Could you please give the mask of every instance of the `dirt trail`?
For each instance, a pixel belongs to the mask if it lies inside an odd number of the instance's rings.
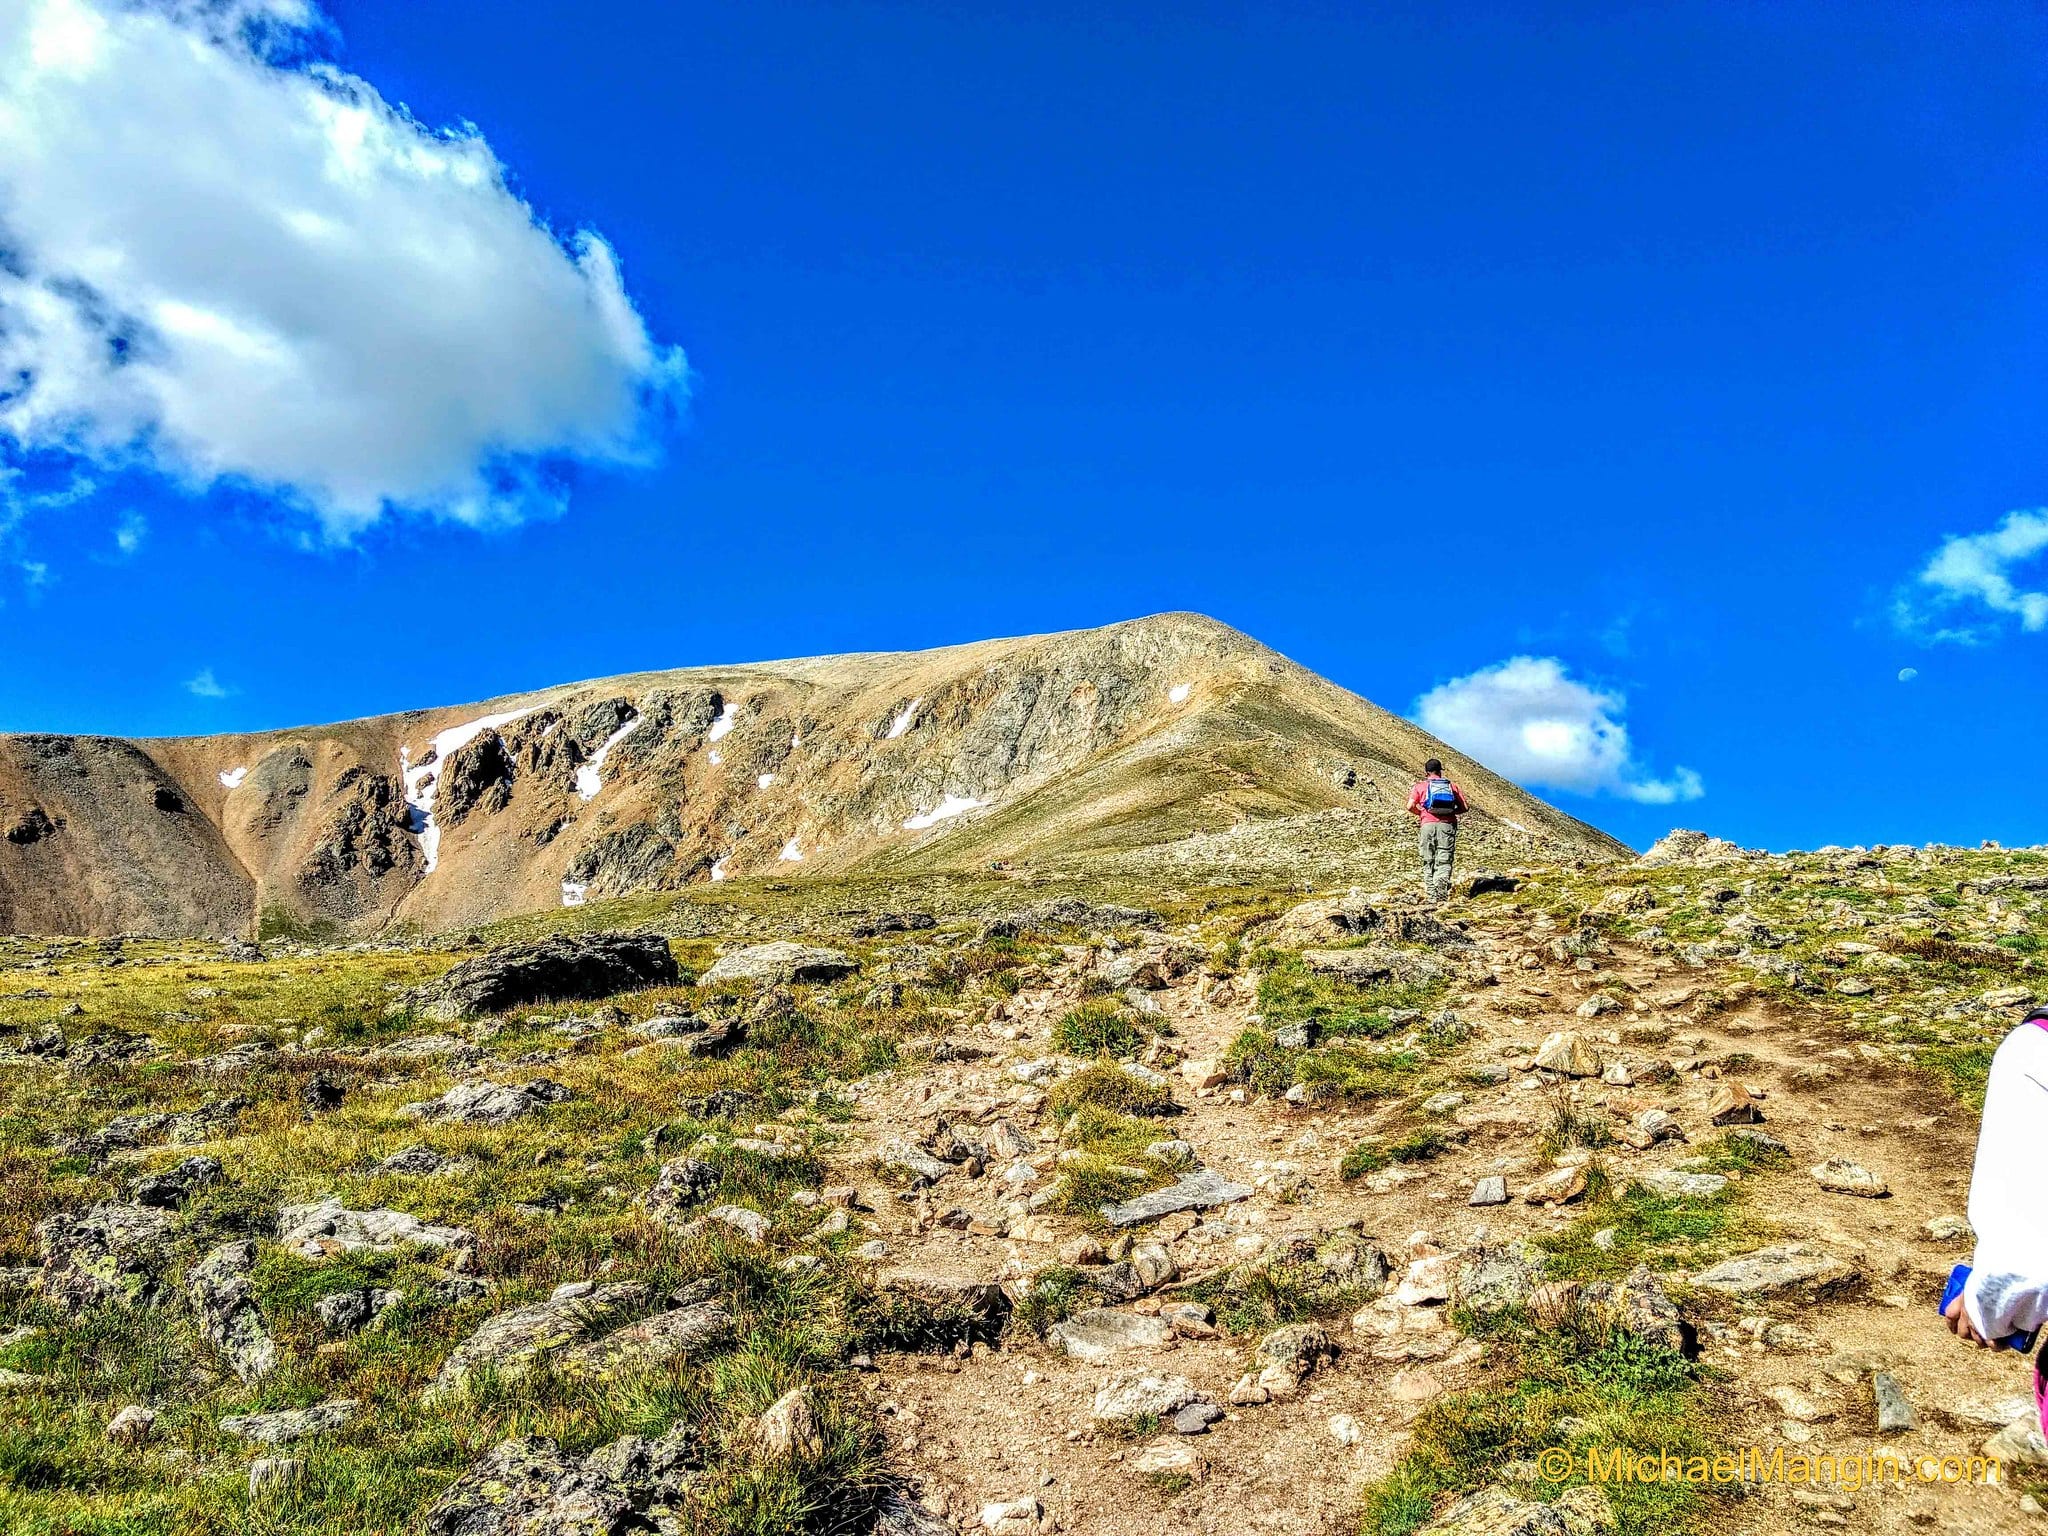
[[[1976,1121],[1921,1078],[1873,1055],[1820,1014],[1772,1000],[1711,1008],[1715,990],[1740,980],[1733,968],[1701,969],[1618,945],[1593,966],[1555,961],[1537,946],[1553,936],[1518,922],[1471,929],[1499,984],[1458,988],[1450,1004],[1475,1033],[1445,1059],[1439,1079],[1524,1059],[1551,1030],[1577,1030],[1639,1078],[1635,1087],[1584,1079],[1568,1090],[1516,1069],[1498,1086],[1457,1086],[1465,1100],[1447,1118],[1462,1138],[1436,1158],[1349,1183],[1336,1174],[1344,1150],[1408,1112],[1395,1105],[1312,1107],[1175,1084],[1185,1111],[1163,1132],[1192,1142],[1203,1164],[1258,1191],[1170,1243],[1184,1278],[1254,1255],[1273,1241],[1357,1224],[1383,1246],[1397,1273],[1417,1241],[1449,1251],[1558,1232],[1579,1209],[1529,1206],[1519,1194],[1548,1163],[1539,1144],[1555,1094],[1572,1091],[1588,1109],[1628,1097],[1669,1107],[1690,1139],[1639,1152],[1618,1144],[1598,1154],[1617,1183],[1683,1161],[1714,1136],[1706,1106],[1729,1076],[1762,1093],[1763,1131],[1788,1145],[1789,1166],[1740,1176],[1746,1210],[1773,1230],[1753,1244],[1807,1241],[1868,1274],[1866,1295],[1813,1308],[1771,1299],[1727,1306],[1703,1320],[1702,1359],[1727,1374],[1736,1420],[1717,1426],[1722,1443],[1819,1454],[1971,1455],[1996,1426],[1989,1405],[2027,1392],[2025,1362],[1960,1347],[1932,1317],[1932,1301],[1969,1238],[1935,1241],[1922,1230],[1933,1218],[1963,1215]],[[1035,1496],[1052,1530],[1158,1536],[1200,1532],[1355,1531],[1358,1489],[1401,1456],[1417,1406],[1404,1396],[1475,1384],[1479,1372],[1453,1331],[1400,1335],[1395,1348],[1338,1317],[1327,1324],[1340,1351],[1293,1399],[1233,1409],[1207,1433],[1180,1441],[1200,1458],[1192,1488],[1162,1491],[1132,1465],[1147,1443],[1099,1432],[1090,1423],[1091,1397],[1109,1377],[1140,1369],[1181,1375],[1223,1405],[1257,1338],[1180,1339],[1093,1365],[1029,1343],[961,1358],[886,1357],[870,1381],[904,1466],[920,1474],[927,1501],[972,1530],[984,1504]],[[1050,985],[1025,991],[956,1036],[990,1052],[985,1060],[902,1073],[868,1100],[862,1147],[918,1133],[932,1118],[1042,1126],[1041,1093],[1007,1069],[1049,1052],[1050,1025],[1080,999],[1078,950]],[[1003,1185],[954,1175],[915,1205],[885,1186],[866,1184],[874,1226],[900,1268],[994,1278],[1042,1269],[1082,1227],[1068,1218],[1006,1219]],[[1764,1488],[1725,1507],[1722,1529],[1761,1532],[1831,1525],[1863,1531],[2000,1532],[2030,1524],[2011,1487]],[[1244,979],[1218,985],[1198,971],[1150,995],[1183,1058],[1218,1058],[1256,1012]],[[1854,1160],[1890,1182],[1888,1199],[1821,1192],[1806,1170],[1827,1157]],[[1878,1437],[1867,1374],[1873,1364],[1892,1373],[1918,1411],[1911,1431]],[[1475,1210],[1466,1201],[1480,1177],[1505,1175],[1510,1203]],[[1766,1346],[1739,1319],[1790,1321],[1799,1333]],[[975,1219],[965,1233],[920,1223],[957,1206]],[[1584,1019],[1575,1010],[1599,992],[1627,1000],[1615,1011]],[[1767,1392],[1790,1387],[1811,1421],[1795,1424]],[[1330,1421],[1352,1418],[1356,1444],[1340,1445]],[[1670,1080],[1639,1085],[1676,1057]],[[1158,1295],[1123,1310],[1157,1311]]]

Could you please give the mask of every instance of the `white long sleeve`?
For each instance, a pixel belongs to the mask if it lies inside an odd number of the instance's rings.
[[[2048,1323],[2048,1028],[2029,1022],[2010,1033],[1993,1056],[1967,1211],[1978,1241],[1971,1276],[1964,1293],[1965,1311],[1974,1329],[1992,1341]]]

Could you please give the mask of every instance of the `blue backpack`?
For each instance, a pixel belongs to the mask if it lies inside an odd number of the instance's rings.
[[[1422,805],[1431,815],[1446,816],[1456,814],[1458,807],[1458,796],[1454,785],[1446,778],[1433,776],[1425,780]]]

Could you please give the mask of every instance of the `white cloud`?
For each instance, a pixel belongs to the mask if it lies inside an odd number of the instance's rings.
[[[130,512],[123,516],[116,528],[114,536],[116,547],[122,557],[133,556],[140,548],[147,534],[147,522],[140,513]]]
[[[208,666],[185,683],[186,690],[197,697],[208,699],[222,699],[229,696],[232,690],[218,682],[212,669]]]
[[[1513,781],[1588,794],[1613,794],[1644,803],[1665,804],[1696,799],[1704,792],[1699,774],[1681,767],[1664,780],[1651,776],[1634,760],[1626,726],[1618,718],[1626,706],[1622,694],[1594,689],[1569,677],[1565,664],[1554,658],[1518,656],[1439,686],[1418,700],[1414,717],[1427,731]]]
[[[332,538],[346,538],[395,508],[475,523],[511,520],[560,501],[558,471],[567,460],[629,462],[647,454],[650,430],[684,393],[682,354],[655,344],[623,288],[615,253],[594,231],[558,239],[508,187],[504,169],[475,127],[430,130],[351,73],[312,61],[327,24],[312,5],[277,0],[0,0],[0,435],[20,454],[67,453],[113,466],[142,462],[195,487],[226,480],[278,493],[314,512]]]
[[[1974,643],[1988,638],[2000,619],[2013,619],[2025,633],[2048,630],[2048,591],[2025,589],[2014,578],[2018,569],[2048,552],[2048,509],[2012,510],[1989,532],[1947,537],[1919,573],[1913,587],[1899,598],[1893,613],[1900,626],[1929,640]],[[1949,621],[1956,608],[1987,610],[1994,617],[1989,624]]]

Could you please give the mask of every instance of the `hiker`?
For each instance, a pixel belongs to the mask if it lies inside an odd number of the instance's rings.
[[[1433,903],[1448,898],[1453,867],[1458,817],[1469,809],[1459,788],[1444,775],[1441,760],[1431,757],[1424,765],[1425,778],[1412,788],[1406,809],[1419,819],[1419,842],[1425,897]]]
[[[1992,1061],[1968,1200],[1968,1217],[1977,1241],[1969,1276],[1960,1294],[1942,1310],[1949,1330],[1963,1340],[1985,1348],[2048,1323],[2048,1208],[2041,1199],[2040,1172],[2048,1162],[2048,1007],[2038,1007],[2001,1043]],[[2048,1435],[2048,1380],[2037,1357],[2034,1368],[2034,1394],[2044,1433]]]

